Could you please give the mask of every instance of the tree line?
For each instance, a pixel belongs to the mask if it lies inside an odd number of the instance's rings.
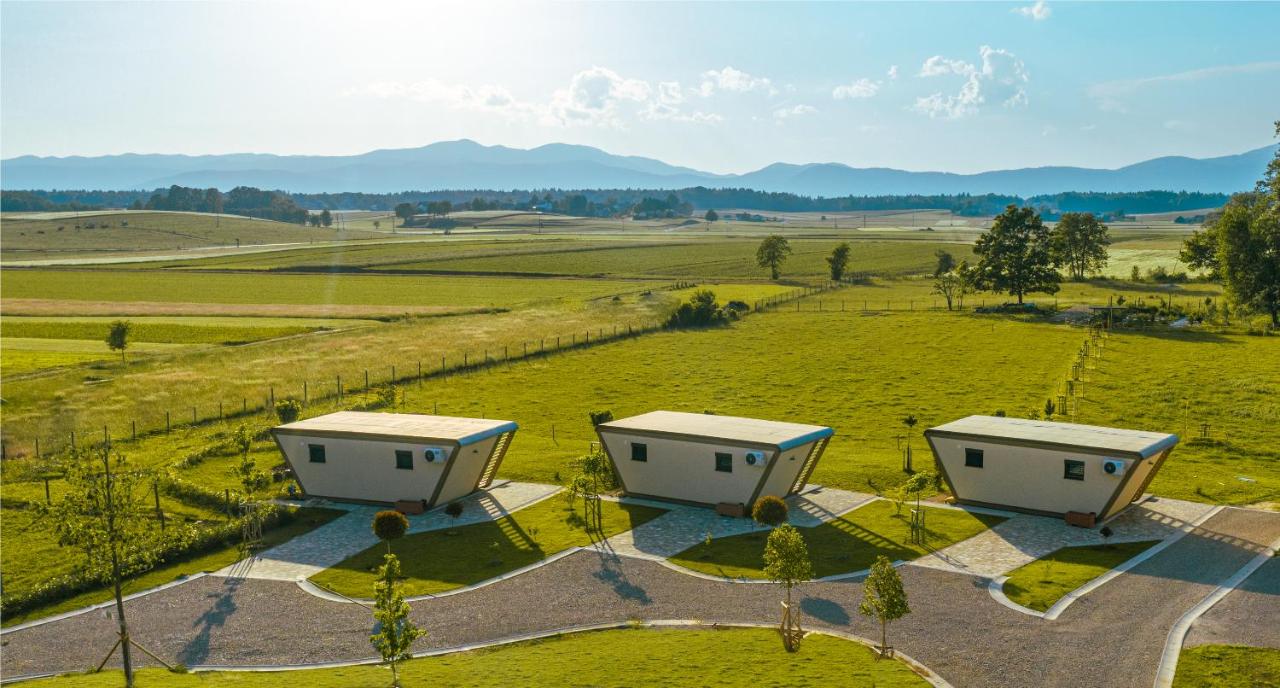
[[[902,195],[815,197],[740,188],[693,187],[674,190],[650,189],[547,189],[503,191],[476,189],[400,192],[379,194],[350,192],[310,194],[260,191],[247,186],[237,188],[287,197],[298,207],[313,210],[393,210],[402,203],[417,206],[446,202],[454,209],[479,210],[541,210],[579,216],[609,216],[672,211],[674,215],[689,215],[676,207],[687,205],[688,209],[733,208],[775,212],[845,212],[925,209],[946,210],[962,216],[996,215],[1010,204],[1035,208],[1043,218],[1052,220],[1064,212],[1086,212],[1118,218],[1137,213],[1184,212],[1221,207],[1230,196],[1213,193],[1154,191],[1112,193],[1090,192],[1068,192],[1027,197],[1000,194]],[[3,192],[0,208],[5,211],[54,211],[147,206],[157,194],[169,197],[177,186],[163,191],[110,191],[36,190]],[[189,190],[178,193],[184,201],[198,202],[188,191],[206,194],[208,190]]]

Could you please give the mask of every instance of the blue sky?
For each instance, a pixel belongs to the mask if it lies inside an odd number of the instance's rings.
[[[1280,117],[1280,3],[1042,3],[690,4],[446,4],[24,3],[0,2],[0,155],[95,155],[126,152],[344,154],[463,138],[524,148],[550,142],[580,143],[716,172],[742,172],[774,162],[822,162],[964,172],[1037,165],[1117,166],[1161,155],[1213,156],[1240,152],[1273,142],[1271,122]]]

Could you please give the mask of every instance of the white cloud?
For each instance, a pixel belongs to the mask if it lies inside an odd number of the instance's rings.
[[[912,109],[935,118],[956,119],[977,113],[983,105],[992,102],[1008,107],[1025,106],[1029,101],[1024,87],[1029,81],[1029,75],[1022,61],[1009,51],[984,45],[979,50],[981,65],[939,56],[930,57],[923,64],[917,76],[924,78],[952,75],[964,76],[965,80],[956,94],[948,95],[938,92],[917,99]]]
[[[804,104],[798,104],[790,108],[781,108],[774,110],[773,115],[776,120],[780,121],[804,115],[816,114],[818,111],[815,107]]]
[[[891,80],[896,80],[899,74],[899,70],[898,65],[891,65],[887,72],[887,77]]]
[[[350,97],[369,96],[386,99],[404,99],[441,105],[459,110],[496,114],[510,121],[533,121],[545,126],[590,126],[622,128],[632,119],[663,120],[708,124],[716,124],[724,119],[718,114],[680,109],[685,100],[683,87],[676,81],[650,83],[643,80],[626,78],[607,68],[595,66],[572,75],[567,87],[554,90],[546,101],[521,100],[503,86],[490,84],[475,86],[447,83],[433,78],[413,83],[379,82],[357,89],[348,89],[343,95]]]
[[[702,96],[708,97],[719,91],[742,93],[757,91],[765,92],[771,96],[777,94],[777,90],[769,79],[764,77],[757,77],[729,66],[719,70],[710,70],[703,73],[699,91]]]
[[[833,90],[832,95],[836,100],[870,98],[876,95],[881,86],[881,82],[872,80],[868,78],[859,78],[848,84],[838,86]]]
[[[1044,0],[1037,0],[1033,5],[1013,8],[1013,12],[1036,21],[1042,21],[1049,18],[1053,12]]]
[[[1185,120],[1171,119],[1165,121],[1163,124],[1164,128],[1171,131],[1190,131],[1195,129],[1194,124]]]
[[[1232,75],[1269,73],[1280,71],[1280,61],[1264,61],[1244,64],[1217,66],[1143,78],[1102,82],[1089,86],[1088,93],[1103,111],[1127,113],[1126,99],[1143,90],[1173,84],[1192,82]]]

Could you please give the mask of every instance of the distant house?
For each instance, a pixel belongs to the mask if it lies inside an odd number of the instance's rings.
[[[596,431],[628,495],[710,506],[729,504],[748,509],[763,495],[783,497],[801,490],[814,470],[834,431],[829,427],[706,414],[657,411],[597,425]]]
[[[959,503],[988,506],[1054,516],[1064,516],[1069,512],[1092,514],[1098,523],[1112,518],[1141,496],[1178,441],[1177,435],[1095,426],[1003,417],[971,416],[926,430],[924,434],[936,458],[943,477]]]
[[[367,503],[393,503],[397,501],[423,501],[428,508],[490,486],[518,426],[510,421],[423,415],[341,411],[272,428],[272,434],[306,495]]]

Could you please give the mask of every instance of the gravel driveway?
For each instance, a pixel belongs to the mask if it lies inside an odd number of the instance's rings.
[[[1186,610],[1252,557],[1258,545],[1280,536],[1280,515],[1227,509],[1171,547],[1075,603],[1057,621],[1048,622],[1002,607],[991,599],[981,578],[911,566],[901,568],[914,613],[890,627],[891,642],[957,686],[1149,686],[1168,627]],[[772,621],[778,617],[781,592],[775,586],[731,584],[685,576],[649,561],[580,552],[539,569],[474,591],[414,604],[414,618],[431,632],[418,648],[446,647],[577,624],[645,619],[690,618],[712,621]],[[367,637],[371,623],[366,609],[315,598],[288,582],[207,577],[129,602],[133,635],[160,655],[191,665],[255,665],[350,660],[372,656]],[[83,669],[98,661],[114,640],[111,618],[103,613],[92,613],[4,635],[2,668],[4,676]],[[828,627],[875,638],[879,628],[855,612],[861,585],[855,581],[803,585],[800,590],[806,625]],[[1082,656],[1088,656],[1088,671],[1082,670]]]

